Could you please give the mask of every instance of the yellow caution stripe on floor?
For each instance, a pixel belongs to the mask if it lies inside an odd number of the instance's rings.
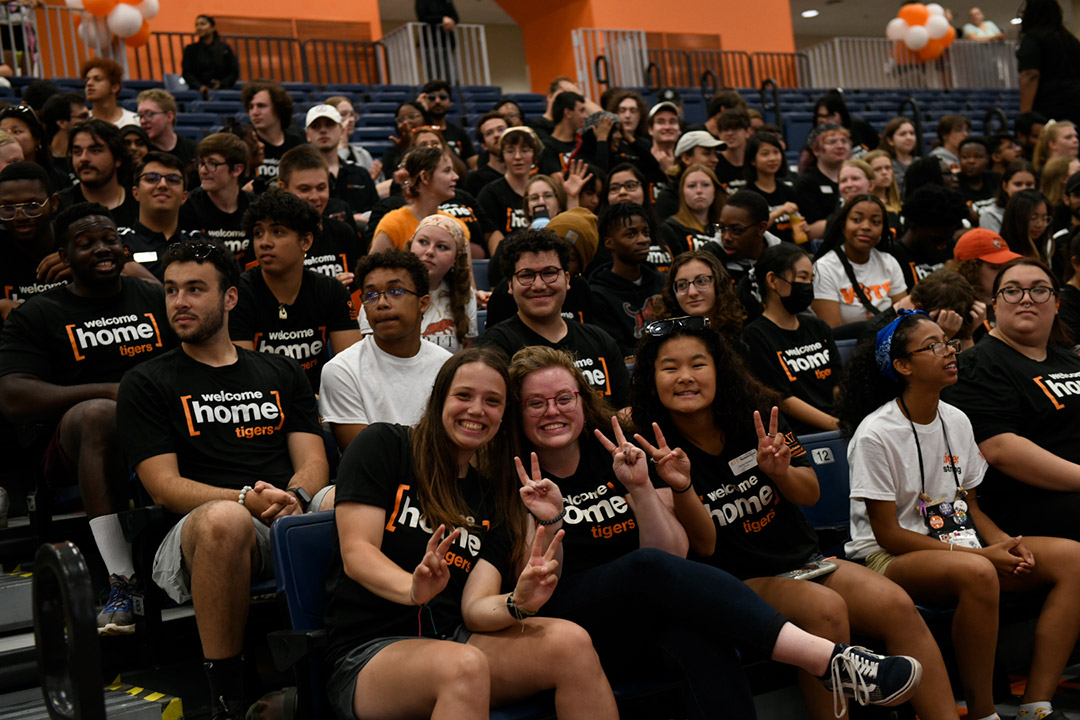
[[[119,674],[111,684],[106,686],[107,691],[123,693],[156,704],[160,706],[162,720],[183,720],[184,716],[181,698],[137,686],[124,684]]]

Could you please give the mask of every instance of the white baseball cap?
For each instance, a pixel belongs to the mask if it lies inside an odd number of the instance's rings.
[[[305,127],[310,127],[314,121],[320,118],[326,118],[331,119],[336,125],[342,125],[342,118],[338,110],[332,106],[327,104],[321,104],[313,107],[307,112],[306,118]]]

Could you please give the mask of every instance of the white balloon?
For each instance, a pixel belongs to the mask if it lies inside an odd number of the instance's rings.
[[[926,27],[922,26],[913,26],[909,27],[904,38],[904,43],[910,50],[915,51],[921,50],[928,44],[930,37],[929,33]]]
[[[133,6],[120,2],[107,16],[108,29],[114,34],[122,38],[130,37],[139,31],[143,22],[143,17],[139,10]]]
[[[85,14],[81,23],[78,29],[78,35],[85,45],[92,48],[103,48],[108,46],[108,33],[107,29],[102,29],[98,22],[98,18],[89,14]]]
[[[927,21],[925,25],[931,39],[941,39],[947,34],[949,26],[949,22],[944,16],[938,15],[932,15]]]
[[[159,12],[159,0],[144,0],[136,6],[144,19],[149,20],[153,19]]]
[[[82,0],[66,0],[66,5],[69,9],[78,11],[79,10],[83,10],[84,8]]]
[[[944,8],[940,4],[936,3],[931,3],[926,6],[932,17],[935,16],[939,16],[944,17]]]
[[[900,41],[904,38],[909,26],[904,19],[898,17],[893,19],[887,24],[885,32],[887,39],[895,41]]]

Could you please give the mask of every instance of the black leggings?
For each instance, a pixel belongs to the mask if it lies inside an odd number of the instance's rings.
[[[615,678],[633,669],[638,680],[643,672],[654,675],[657,651],[664,665],[687,681],[686,710],[698,718],[754,717],[753,699],[739,660],[770,658],[780,630],[787,621],[744,583],[727,572],[656,549],[639,549],[611,562],[561,579],[553,597],[542,610],[545,614],[574,621],[589,631],[606,670]]]

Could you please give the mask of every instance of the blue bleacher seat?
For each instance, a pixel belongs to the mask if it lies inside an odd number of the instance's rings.
[[[476,332],[481,335],[486,329],[486,324],[487,310],[477,310],[477,323]]]
[[[488,291],[492,290],[488,274],[490,259],[473,259],[472,264],[473,275],[477,290]]]
[[[216,90],[210,90],[208,94],[208,99],[212,101],[224,101],[241,102],[242,91],[237,89],[218,89]]]
[[[357,118],[356,124],[358,128],[363,127],[386,127],[395,128],[395,117],[393,114],[373,113],[360,113]]]
[[[366,93],[368,90],[368,86],[361,84],[350,84],[331,84],[324,87],[325,91],[330,95],[339,94],[360,93]]]
[[[858,341],[854,338],[847,339],[836,340],[837,348],[839,352],[841,364],[844,364],[856,347]]]
[[[213,113],[219,115],[232,115],[238,112],[245,112],[242,104],[238,101],[196,101],[190,104],[190,110],[193,112]]]
[[[820,489],[820,498],[813,507],[803,507],[802,511],[808,522],[817,529],[830,528],[847,528],[849,524],[850,505],[849,498],[849,467],[847,457],[848,439],[838,430],[804,435],[799,439],[813,462]]]
[[[190,138],[196,141],[202,140],[209,132],[208,127],[189,125],[177,125],[174,129],[177,135],[178,135]]]
[[[177,127],[186,126],[209,126],[220,123],[221,116],[213,113],[195,112],[182,112],[177,115]]]

